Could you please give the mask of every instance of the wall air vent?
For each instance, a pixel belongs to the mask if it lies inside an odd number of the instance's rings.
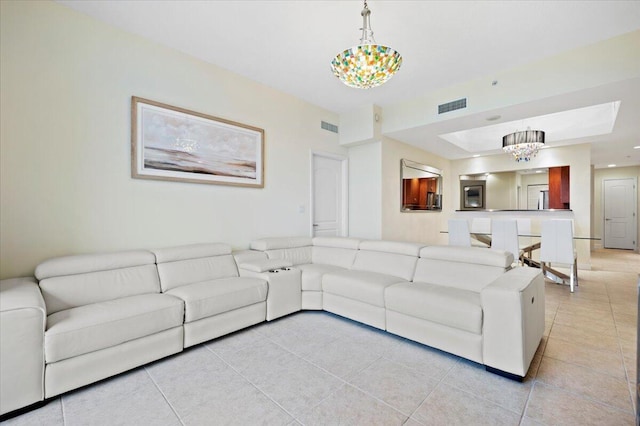
[[[438,106],[438,114],[442,114],[448,112],[460,109],[466,108],[467,104],[467,98],[464,98],[439,105]]]
[[[321,128],[325,130],[327,130],[334,133],[338,133],[338,126],[324,121],[321,121]]]

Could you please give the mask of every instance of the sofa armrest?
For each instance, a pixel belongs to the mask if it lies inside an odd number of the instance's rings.
[[[46,310],[44,301],[35,279],[29,277],[1,280],[0,286],[0,415],[4,414],[40,401],[44,400],[44,335],[46,320]]]
[[[543,276],[540,269],[525,267],[517,267],[506,272],[481,291],[481,303],[483,311],[483,360],[485,365],[490,367],[522,377],[526,376],[527,371],[543,335],[545,326],[545,289]]]
[[[243,273],[247,271],[252,272],[258,273],[265,272],[272,270],[279,269],[292,266],[292,262],[285,259],[265,259],[261,260],[255,260],[248,262],[238,264],[240,276],[244,276]]]

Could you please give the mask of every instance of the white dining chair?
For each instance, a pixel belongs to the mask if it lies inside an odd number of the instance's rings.
[[[573,220],[567,219],[542,220],[541,238],[540,261],[544,275],[547,265],[557,264],[570,266],[570,291],[574,293],[574,286],[578,286],[577,265],[577,254],[573,237]]]
[[[476,233],[491,234],[491,226],[492,222],[491,218],[487,217],[473,217],[471,224],[471,232]]]
[[[488,248],[490,247],[491,219],[487,217],[474,217],[471,221],[470,229],[471,237],[471,246],[475,247]],[[475,234],[481,234],[479,235],[473,235]]]
[[[468,220],[464,219],[448,219],[448,229],[449,245],[471,247],[471,239]]]
[[[513,255],[514,263],[518,264],[521,252],[519,245],[518,236],[518,222],[513,219],[497,219],[491,221],[492,235],[491,248],[502,250],[509,252]]]

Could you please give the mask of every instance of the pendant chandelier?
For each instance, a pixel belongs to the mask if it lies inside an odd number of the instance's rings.
[[[391,78],[399,69],[402,63],[402,58],[400,54],[390,47],[376,44],[370,24],[370,11],[365,0],[364,9],[360,12],[363,19],[362,35],[359,44],[340,53],[332,60],[331,67],[334,74],[345,84],[351,87],[366,89],[381,85]]]
[[[539,150],[544,146],[545,140],[545,131],[527,129],[526,131],[520,131],[504,136],[502,141],[503,149],[506,153],[513,155],[517,162],[528,162],[531,158],[536,156]]]

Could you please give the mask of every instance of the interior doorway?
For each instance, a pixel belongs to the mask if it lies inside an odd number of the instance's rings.
[[[638,220],[637,211],[636,188],[637,183],[636,178],[626,178],[624,179],[604,179],[603,184],[604,248],[625,249],[636,249],[637,245],[637,225]]]
[[[347,157],[326,153],[312,152],[311,164],[311,219],[312,227],[311,236],[347,236],[348,222],[348,161]]]

